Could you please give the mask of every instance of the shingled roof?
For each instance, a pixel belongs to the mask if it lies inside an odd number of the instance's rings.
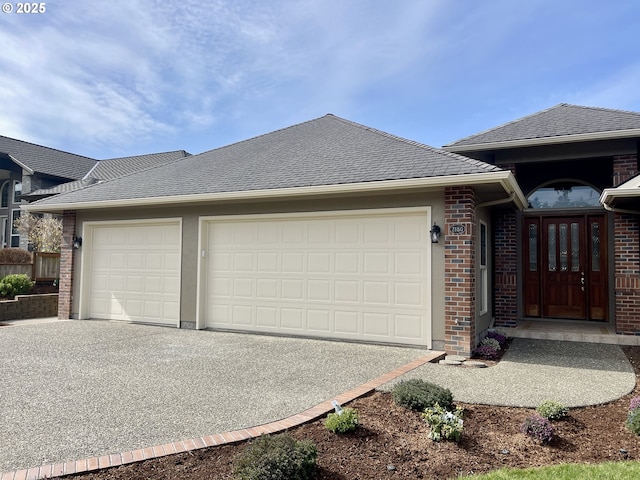
[[[108,181],[138,172],[157,167],[190,156],[189,152],[182,150],[166,152],[127,157],[122,157],[98,161],[90,171],[81,179],[59,185],[46,189],[37,190],[26,195],[23,197],[33,200],[39,199],[62,193],[66,193],[84,188],[97,183]]]
[[[602,108],[579,106],[562,103],[553,107],[459,140],[443,147],[451,151],[463,151],[468,147],[477,145],[496,144],[538,139],[549,139],[574,135],[581,135],[616,132],[615,136],[621,137],[628,132],[632,136],[640,135],[640,113],[636,112]]]
[[[162,166],[39,201],[33,207],[90,203],[186,196],[221,194],[227,192],[245,192],[333,185],[341,185],[459,175],[503,172],[499,167],[408,140],[328,114],[320,118],[227,146],[196,155]]]
[[[23,168],[33,173],[37,173],[67,179],[80,179],[90,170],[95,166],[96,160],[94,159],[50,148],[3,136],[0,136],[0,152],[8,155]]]

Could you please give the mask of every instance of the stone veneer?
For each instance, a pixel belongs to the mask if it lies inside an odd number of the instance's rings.
[[[19,295],[13,300],[0,301],[0,321],[17,320],[23,319],[55,317],[58,313],[58,294],[29,295]]]

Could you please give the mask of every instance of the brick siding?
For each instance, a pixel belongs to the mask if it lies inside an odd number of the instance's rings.
[[[475,192],[472,187],[446,187],[445,192],[445,226],[444,230],[445,256],[445,348],[448,353],[453,353],[469,357],[475,346],[476,310],[476,254]],[[453,225],[462,225],[466,228],[463,234],[451,234],[449,228]]]
[[[518,259],[517,250],[517,224],[515,211],[506,209],[496,210],[493,217],[494,229],[494,249],[496,253],[494,259],[495,274],[494,279],[494,307],[495,325],[503,327],[516,327],[518,289],[517,282]]]
[[[58,307],[58,318],[63,319],[67,319],[71,318],[72,310],[72,291],[75,268],[73,240],[76,235],[76,211],[63,211],[63,240],[61,249],[60,266],[59,300]]]
[[[616,332],[622,334],[640,335],[640,330],[640,282],[640,227],[637,215],[622,213],[614,213],[614,222],[615,302],[615,316]],[[637,155],[626,155],[613,157],[613,185],[617,186],[636,175],[638,171]]]

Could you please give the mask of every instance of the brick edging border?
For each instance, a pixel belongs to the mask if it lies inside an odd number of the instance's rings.
[[[48,478],[54,478],[74,474],[91,472],[106,468],[130,464],[174,454],[210,447],[234,443],[258,437],[264,434],[270,434],[280,432],[315,420],[334,410],[331,401],[335,399],[339,404],[344,404],[363,396],[394,379],[429,362],[434,362],[443,357],[446,353],[438,351],[433,351],[428,354],[337,396],[333,399],[321,403],[302,412],[283,419],[254,427],[218,434],[119,453],[79,460],[46,465],[2,473],[0,480],[36,480]]]

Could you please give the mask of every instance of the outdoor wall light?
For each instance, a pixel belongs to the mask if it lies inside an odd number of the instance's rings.
[[[73,243],[72,245],[74,249],[79,249],[82,245],[82,238],[80,237],[74,237],[73,239]]]
[[[441,235],[441,229],[434,221],[434,223],[430,231],[431,242],[434,243],[438,243]]]

